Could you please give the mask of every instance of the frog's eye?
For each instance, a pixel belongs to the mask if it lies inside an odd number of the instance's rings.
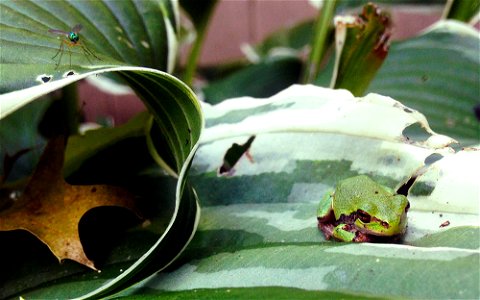
[[[357,210],[357,215],[360,220],[364,223],[370,223],[371,219],[371,216],[366,212],[362,210]]]

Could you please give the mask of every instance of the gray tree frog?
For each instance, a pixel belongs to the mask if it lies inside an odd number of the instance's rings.
[[[318,227],[324,234],[327,240],[332,237],[340,241],[355,242],[395,241],[405,233],[407,224],[407,214],[409,207],[409,202],[406,196],[397,194],[389,188],[379,184],[374,181],[366,175],[360,175],[342,180],[338,183],[334,192],[327,193],[321,200],[317,211]]]

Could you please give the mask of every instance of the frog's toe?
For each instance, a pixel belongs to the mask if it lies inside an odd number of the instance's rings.
[[[356,231],[354,228],[352,231],[352,226],[351,226],[347,224],[339,224],[339,225],[335,227],[332,234],[334,238],[341,241],[350,242],[354,241],[354,240],[356,236]]]

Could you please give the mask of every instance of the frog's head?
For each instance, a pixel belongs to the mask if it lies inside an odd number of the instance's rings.
[[[383,197],[383,201],[378,202],[372,201],[364,203],[363,209],[357,210],[355,224],[359,230],[367,234],[382,236],[389,236],[401,234],[405,233],[407,222],[407,212],[409,208],[409,200],[403,195],[392,195],[387,197]]]

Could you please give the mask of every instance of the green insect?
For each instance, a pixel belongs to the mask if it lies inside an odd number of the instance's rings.
[[[60,54],[60,56],[56,64],[55,70],[59,67],[64,51],[66,45],[69,53],[70,63],[70,69],[71,67],[71,48],[79,46],[82,49],[85,56],[90,63],[92,63],[90,58],[92,57],[98,60],[102,60],[98,56],[83,43],[80,40],[79,33],[83,27],[81,24],[76,24],[69,33],[63,30],[51,29],[47,31],[55,34],[63,35],[65,37],[61,41],[59,48],[56,54],[51,58],[54,59]]]

